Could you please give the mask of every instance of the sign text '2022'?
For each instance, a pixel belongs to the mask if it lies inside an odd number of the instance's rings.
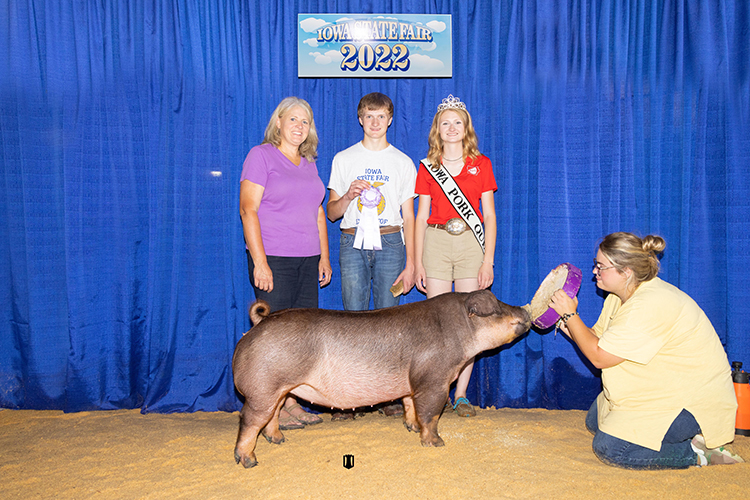
[[[364,43],[357,48],[354,44],[349,43],[342,46],[340,50],[344,57],[341,63],[341,69],[347,71],[355,71],[359,69],[366,71],[408,71],[410,64],[409,55],[409,51],[406,45],[399,43],[392,46],[382,43],[374,46]]]

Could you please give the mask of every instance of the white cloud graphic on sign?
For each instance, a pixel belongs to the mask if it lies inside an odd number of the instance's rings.
[[[437,48],[437,44],[434,42],[425,43],[427,42],[407,42],[406,45],[410,47],[416,48],[428,52],[435,50]]]
[[[338,65],[344,57],[339,51],[331,50],[324,53],[316,52],[310,52],[309,55],[313,57],[316,64],[322,65],[326,65],[334,62]]]
[[[303,20],[299,23],[301,28],[306,32],[310,33],[317,31],[317,29],[329,23],[323,20],[315,18],[308,18]]]
[[[417,70],[435,72],[441,70],[445,67],[443,62],[437,59],[432,58],[428,56],[417,54],[411,54],[410,57],[411,65],[410,70]]]
[[[302,42],[312,47],[318,47],[318,42],[316,38],[310,38],[305,40]]]
[[[446,24],[444,22],[438,21],[431,21],[426,24],[427,28],[428,26],[433,32],[437,32],[439,33],[443,32],[446,28]]]

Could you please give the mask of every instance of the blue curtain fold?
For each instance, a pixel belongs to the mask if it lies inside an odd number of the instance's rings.
[[[748,262],[750,243],[750,8],[745,0],[648,2],[644,0],[304,1],[245,2],[238,0],[156,2],[0,0],[0,385],[1,408],[83,410],[139,408],[144,412],[237,410],[240,405],[232,383],[231,358],[235,343],[250,326],[246,310],[252,299],[238,210],[240,169],[248,149],[260,142],[269,116],[281,98],[294,94],[311,102],[320,137],[318,168],[326,184],[334,154],[362,138],[355,111],[361,95],[376,90],[390,95],[396,108],[388,139],[417,162],[426,155],[428,131],[436,105],[450,92],[466,102],[475,122],[481,151],[493,161],[497,182],[498,239],[493,290],[503,302],[527,304],[545,275],[560,262],[571,262],[585,272],[579,298],[583,321],[593,325],[604,300],[588,275],[599,238],[616,230],[664,235],[668,245],[662,261],[662,277],[686,291],[706,310],[731,359],[750,363]],[[452,14],[454,77],[441,79],[297,78],[296,14],[311,12]],[[586,409],[601,387],[598,373],[563,335],[534,331],[515,342],[479,357],[468,396],[481,406]],[[321,308],[341,309],[337,223],[328,225],[335,280],[321,292]],[[405,301],[424,300],[414,290]]]

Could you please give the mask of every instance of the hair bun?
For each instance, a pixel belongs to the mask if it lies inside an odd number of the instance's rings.
[[[657,255],[661,253],[665,250],[666,246],[665,240],[661,237],[657,235],[648,235],[643,238],[642,242],[642,247],[644,251],[648,252],[652,252]]]

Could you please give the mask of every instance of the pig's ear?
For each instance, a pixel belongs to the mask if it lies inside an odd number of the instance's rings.
[[[473,316],[474,315],[482,317],[489,316],[495,313],[497,309],[497,300],[490,290],[481,290],[479,291],[473,292],[466,298],[466,306],[469,316]]]

